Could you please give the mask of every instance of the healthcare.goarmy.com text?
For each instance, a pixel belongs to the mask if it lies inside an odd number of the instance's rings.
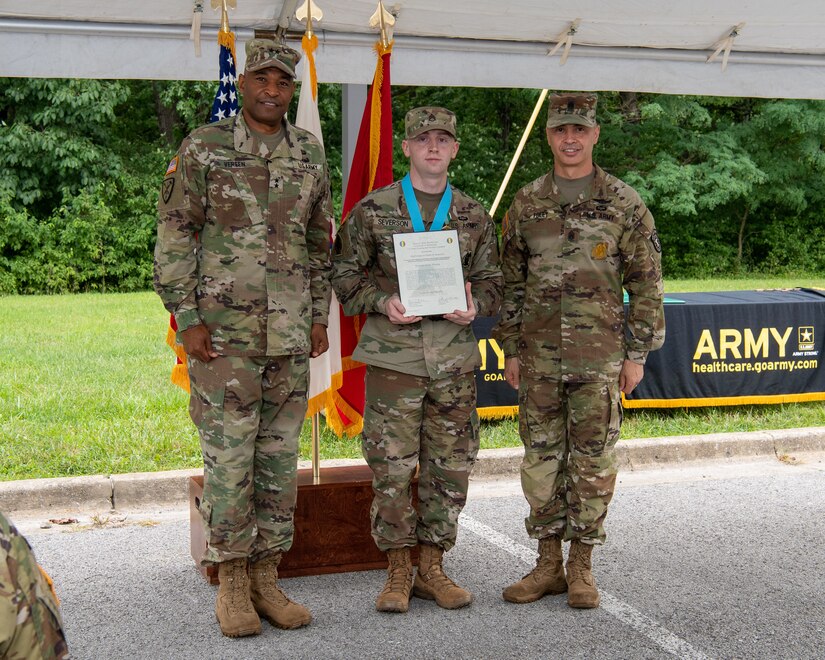
[[[744,362],[738,362],[732,363],[721,361],[715,361],[708,363],[693,362],[692,367],[693,373],[716,373],[749,372],[761,373],[764,371],[786,371],[791,372],[797,370],[810,369],[814,369],[818,368],[818,360],[799,360]]]

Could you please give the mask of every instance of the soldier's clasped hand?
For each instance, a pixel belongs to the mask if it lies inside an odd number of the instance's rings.
[[[219,354],[213,350],[210,333],[206,325],[201,324],[189,328],[181,332],[180,335],[185,351],[188,355],[202,362],[209,362],[210,360],[219,356]]]
[[[467,304],[467,311],[456,310],[453,312],[443,316],[445,319],[460,325],[469,325],[476,318],[477,312],[471,291],[471,283],[467,282],[465,285],[465,289]]]
[[[422,316],[406,316],[406,310],[404,306],[401,302],[399,296],[396,294],[391,297],[385,304],[385,313],[391,322],[395,324],[410,324],[422,320]]]

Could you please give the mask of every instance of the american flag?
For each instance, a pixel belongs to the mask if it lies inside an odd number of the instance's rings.
[[[219,39],[220,46],[219,65],[219,86],[212,107],[210,118],[210,122],[218,121],[236,115],[238,111],[238,95],[236,85],[237,79],[234,52],[234,35],[230,32],[231,44],[224,43],[230,40]]]

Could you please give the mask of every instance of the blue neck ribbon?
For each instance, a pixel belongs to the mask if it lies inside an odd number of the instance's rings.
[[[405,201],[412,223],[415,232],[422,232],[426,231],[424,223],[411,181],[409,173],[402,179],[401,183]],[[438,206],[429,231],[438,231],[442,229],[448,217],[452,198],[451,188],[448,180],[444,193]]]

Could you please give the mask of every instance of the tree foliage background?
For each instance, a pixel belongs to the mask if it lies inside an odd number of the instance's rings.
[[[43,293],[142,289],[150,286],[156,217],[155,206],[165,167],[184,135],[207,119],[214,92],[213,83],[29,79],[3,79],[0,91],[0,293]],[[663,260],[666,277],[701,277],[748,273],[804,274],[825,272],[825,149],[825,103],[816,101],[672,96],[607,92],[600,95],[601,138],[595,154],[598,163],[636,188],[653,211],[664,247]],[[397,176],[404,174],[406,162],[399,148],[405,111],[419,105],[444,105],[457,112],[461,147],[450,173],[453,183],[490,207],[538,96],[537,90],[410,87],[393,89]],[[341,97],[339,85],[320,85],[319,101],[336,210],[341,204]],[[496,214],[499,221],[516,190],[551,168],[551,154],[544,138],[543,118],[538,120]]]

